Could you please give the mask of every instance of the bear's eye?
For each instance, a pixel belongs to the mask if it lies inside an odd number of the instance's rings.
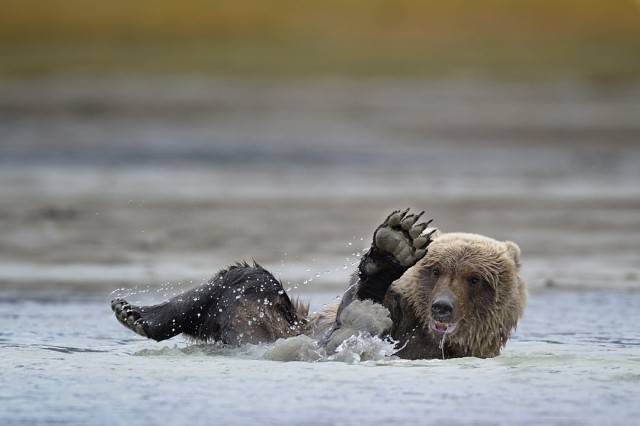
[[[470,276],[468,279],[469,284],[474,285],[474,286],[479,284],[481,281],[481,279],[477,276]]]
[[[441,274],[441,269],[437,266],[433,266],[431,270],[432,275],[434,278],[438,278]]]

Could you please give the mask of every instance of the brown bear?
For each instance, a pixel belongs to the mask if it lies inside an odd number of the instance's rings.
[[[396,341],[397,356],[409,359],[450,358],[467,356],[492,357],[499,354],[522,315],[527,295],[524,284],[518,275],[520,264],[520,250],[514,242],[502,242],[476,234],[454,233],[435,235],[436,231],[427,229],[429,222],[417,223],[422,214],[409,214],[408,210],[392,212],[375,231],[371,248],[363,257],[349,287],[338,304],[329,306],[317,314],[309,315],[307,306],[291,301],[279,281],[259,265],[237,264],[220,272],[208,282],[163,303],[151,306],[134,306],[122,299],[112,300],[112,308],[120,322],[140,335],[160,341],[181,333],[200,341],[218,341],[228,344],[265,343],[301,334],[313,336],[330,353],[344,340],[360,330],[385,336]],[[356,317],[363,308],[385,313],[371,321],[372,316]]]

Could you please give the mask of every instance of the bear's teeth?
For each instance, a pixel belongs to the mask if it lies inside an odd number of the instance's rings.
[[[436,332],[441,334],[445,334],[454,332],[456,328],[456,324],[445,323],[434,320],[432,320],[430,324],[431,329]]]

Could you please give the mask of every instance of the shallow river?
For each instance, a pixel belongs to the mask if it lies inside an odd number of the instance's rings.
[[[623,292],[571,292],[550,291],[533,294],[518,331],[500,357],[485,360],[470,358],[451,360],[409,361],[380,356],[361,362],[309,361],[307,352],[298,354],[303,361],[285,362],[266,360],[270,347],[246,347],[235,349],[189,344],[179,338],[159,344],[139,337],[117,324],[106,301],[45,302],[5,300],[0,304],[2,363],[0,397],[0,418],[3,424],[59,423],[64,424],[94,423],[181,424],[375,424],[432,422],[449,424],[486,423],[632,424],[640,415],[637,403],[640,383],[640,294]],[[315,301],[330,299],[329,294],[316,296]]]
[[[548,423],[633,424],[640,418],[640,134],[640,85],[607,87],[568,82],[530,84],[451,81],[242,81],[65,78],[0,83],[0,424],[373,424]],[[280,277],[293,295],[310,299],[315,310],[340,293],[376,226],[390,210],[406,207],[426,210],[441,230],[474,232],[517,242],[522,249],[522,276],[532,292],[523,321],[502,355],[494,359],[404,361],[384,356],[385,345],[363,338],[339,356],[319,356],[312,348],[289,341],[276,345],[235,349],[190,345],[179,338],[158,344],[134,335],[116,322],[109,307],[109,292],[118,288],[133,289],[141,299],[159,300],[206,278],[228,263],[253,257]]]

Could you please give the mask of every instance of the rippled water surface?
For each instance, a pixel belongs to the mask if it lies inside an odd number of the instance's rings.
[[[533,294],[517,333],[500,357],[485,360],[470,358],[451,360],[410,361],[388,358],[352,363],[319,361],[280,362],[263,359],[270,347],[250,346],[234,349],[208,345],[191,345],[179,338],[159,344],[134,335],[116,322],[106,301],[53,302],[4,300],[0,305],[0,316],[3,326],[0,336],[3,363],[0,414],[4,424],[59,423],[84,423],[111,424],[130,420],[138,424],[172,423],[209,424],[247,424],[253,422],[268,424],[387,424],[391,421],[449,423],[501,422],[631,424],[639,417],[640,408],[636,403],[640,385],[640,294],[623,292],[546,292]],[[316,295],[314,302],[323,302],[332,296]]]

